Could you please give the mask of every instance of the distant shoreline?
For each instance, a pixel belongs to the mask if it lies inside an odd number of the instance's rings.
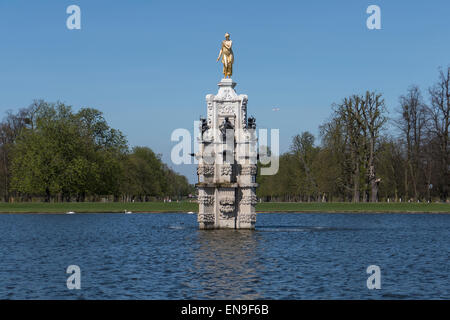
[[[365,214],[369,215],[374,214],[405,214],[409,215],[420,214],[434,214],[443,215],[450,214],[450,212],[427,212],[411,211],[407,212],[403,211],[256,211],[257,214],[286,213],[284,214]],[[1,211],[0,215],[63,215],[68,214],[65,212],[5,212]],[[188,212],[182,211],[138,211],[130,213],[133,214],[178,214],[182,213],[185,214],[189,214]],[[103,212],[77,212],[73,214],[84,214],[82,215],[91,214],[125,214],[122,212]],[[196,214],[199,212],[195,212],[191,214]]]
[[[181,201],[179,202],[174,201],[172,202],[145,202],[127,203],[113,202],[109,203],[95,202],[78,203],[74,202],[56,203],[0,203],[0,214],[64,214],[68,212],[83,213],[123,213],[130,210],[133,213],[181,213],[198,212],[198,204],[194,202]],[[292,203],[280,202],[278,203],[266,202],[256,204],[256,213],[263,213],[357,213],[362,214],[381,213],[424,214],[429,213],[450,214],[450,204],[446,203],[345,203],[341,202],[327,203]]]

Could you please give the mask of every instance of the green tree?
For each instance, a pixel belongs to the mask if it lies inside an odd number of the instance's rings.
[[[41,102],[36,108],[32,124],[28,127],[23,128],[15,143],[13,151],[11,189],[20,193],[30,195],[45,195],[47,202],[53,196],[58,196],[62,200],[70,200],[73,196],[82,201],[87,194],[119,194],[120,160],[127,148],[125,139],[119,131],[109,128],[102,117],[101,112],[90,108],[81,109],[78,113],[74,113],[71,107],[61,103],[52,104]]]

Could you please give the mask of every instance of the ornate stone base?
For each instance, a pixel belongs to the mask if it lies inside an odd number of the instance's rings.
[[[255,179],[257,171],[256,160],[256,154],[252,157],[248,150],[256,150],[256,139],[254,131],[256,125],[255,118],[247,119],[247,95],[237,95],[234,89],[236,85],[231,79],[223,79],[219,84],[219,91],[217,95],[207,95],[207,119],[202,119],[201,136],[199,140],[199,152],[195,155],[199,161],[198,173],[199,181],[197,185],[199,208],[198,220],[200,229],[255,229],[256,215],[255,211],[256,199],[255,191],[257,186]]]

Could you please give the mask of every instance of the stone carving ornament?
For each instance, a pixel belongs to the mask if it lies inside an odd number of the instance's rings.
[[[256,175],[257,173],[257,166],[255,165],[243,165],[241,168],[241,174],[244,175]]]
[[[204,205],[210,205],[214,204],[214,196],[212,195],[199,195],[198,198],[198,203]]]
[[[255,195],[250,195],[248,196],[243,196],[241,200],[241,204],[246,205],[253,205],[257,204],[257,196]]]
[[[215,219],[214,214],[208,213],[202,213],[204,214],[199,214],[197,218],[197,221],[201,223],[214,223]]]
[[[220,106],[219,110],[219,114],[223,115],[226,114],[234,114],[235,108],[233,104],[225,104],[221,106]]]
[[[232,174],[232,165],[230,164],[224,164],[221,169],[221,175],[223,176],[227,176]]]
[[[204,165],[199,165],[197,169],[197,174],[200,175],[209,176],[213,176],[214,174],[214,165],[208,165],[202,164]]]
[[[208,99],[207,106],[207,122],[209,127],[213,126],[212,125],[213,111],[213,102],[209,100]]]
[[[256,221],[256,214],[254,213],[247,214],[249,213],[245,214],[240,214],[239,217],[239,221],[242,223],[255,223]]]
[[[224,198],[223,198],[219,201],[220,207],[220,211],[223,213],[228,214],[233,212],[235,208],[234,207],[234,198],[226,197]]]
[[[245,111],[247,110],[247,104],[248,100],[246,95],[244,95],[242,101],[242,110]]]
[[[225,88],[226,89],[222,89],[216,97],[215,99],[217,100],[224,101],[232,101],[236,99],[236,95],[234,91],[231,91],[231,89]]]

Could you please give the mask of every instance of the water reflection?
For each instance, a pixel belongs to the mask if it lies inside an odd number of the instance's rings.
[[[261,239],[257,232],[248,230],[214,230],[210,231],[198,231],[197,238],[198,244],[194,253],[194,271],[199,282],[199,298],[230,299],[257,299],[262,297],[265,293],[255,290],[261,286],[256,285],[261,281],[260,275],[263,270],[263,267],[258,258],[259,243]]]

